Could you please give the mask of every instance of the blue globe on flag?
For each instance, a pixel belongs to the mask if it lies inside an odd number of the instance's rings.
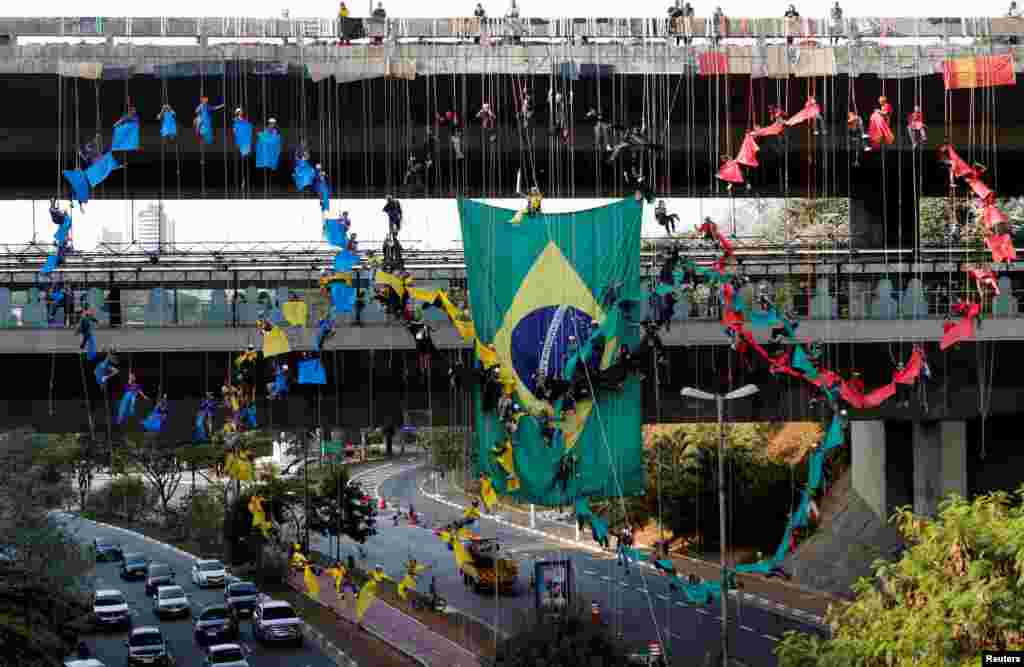
[[[590,316],[570,305],[543,307],[530,312],[517,323],[511,334],[511,354],[514,369],[520,380],[532,394],[536,392],[536,372],[541,369],[546,377],[560,376],[573,349],[587,340],[594,323]]]

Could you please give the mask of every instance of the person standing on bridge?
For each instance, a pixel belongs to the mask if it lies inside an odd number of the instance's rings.
[[[837,0],[832,8],[830,12],[831,26],[830,25],[831,38],[831,42],[833,45],[837,45],[840,38],[844,33],[843,16],[843,11],[838,1]]]

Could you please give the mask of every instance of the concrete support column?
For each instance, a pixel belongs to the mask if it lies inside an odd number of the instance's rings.
[[[884,421],[852,421],[851,428],[852,467],[852,487],[882,522],[887,521],[887,482],[886,478],[885,431]]]
[[[914,513],[929,516],[937,512],[939,503],[947,494],[956,493],[965,496],[967,491],[966,448],[966,423],[961,421],[915,422],[913,431],[914,491]]]

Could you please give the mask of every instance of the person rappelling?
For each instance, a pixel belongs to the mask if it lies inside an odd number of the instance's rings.
[[[592,107],[585,116],[586,120],[594,123],[594,127],[595,145],[599,150],[610,153],[613,149],[611,144],[613,133],[613,123],[602,114]]]
[[[403,217],[402,208],[400,202],[391,195],[387,195],[386,203],[383,209],[388,218],[389,228],[389,235],[396,239],[400,233]]]
[[[927,136],[926,127],[923,120],[923,113],[920,105],[915,105],[912,113],[908,116],[907,127],[908,134],[911,140],[913,149],[917,149],[927,142]]]
[[[91,166],[101,159],[104,145],[102,135],[96,134],[92,140],[82,145],[78,152],[79,157],[85,167]]]
[[[628,192],[633,190],[636,201],[645,201],[648,203],[653,203],[654,197],[653,189],[650,187],[638,156],[634,156],[630,167],[624,171],[624,176]]]
[[[675,233],[675,226],[679,219],[678,214],[667,212],[665,200],[659,200],[654,212],[657,223],[665,229],[668,236],[673,236]]]
[[[563,144],[568,145],[570,140],[567,106],[572,104],[573,93],[569,91],[568,102],[561,92],[555,91],[552,87],[548,94],[548,103],[551,109],[551,115],[552,125],[551,132],[552,136],[558,136]]]
[[[217,105],[211,105],[207,96],[203,95],[200,99],[199,103],[195,109],[195,114],[193,122],[193,126],[196,133],[203,143],[208,145],[214,143],[214,131],[212,117],[212,113],[220,110],[226,107],[224,103]]]
[[[860,163],[860,153],[870,151],[870,146],[866,143],[869,137],[865,131],[863,121],[859,114],[851,111],[848,112],[847,127],[847,135],[850,155],[852,159],[852,163],[854,167],[859,167]]]
[[[485,101],[476,115],[476,119],[480,121],[482,130],[490,143],[496,141],[497,136],[495,131],[496,125],[496,115],[490,103]]]

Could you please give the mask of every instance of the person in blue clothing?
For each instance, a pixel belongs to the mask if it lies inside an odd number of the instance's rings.
[[[106,352],[103,360],[96,366],[95,375],[97,381],[99,385],[104,386],[108,381],[119,373],[119,368],[117,367],[118,361],[114,347],[109,347]]]
[[[219,105],[211,106],[207,96],[201,96],[199,105],[195,108],[195,116],[193,125],[198,136],[207,144],[212,144],[214,140],[214,134],[212,118],[212,113],[223,109],[225,105],[223,103]]]
[[[160,113],[158,114],[157,119],[161,124],[161,128],[160,133],[162,138],[175,140],[177,136],[177,127],[176,114],[172,107],[168,104],[164,104],[161,109]]]
[[[100,160],[103,154],[103,142],[102,135],[97,133],[92,140],[84,144],[79,150],[79,157],[86,168]]]
[[[121,125],[132,122],[139,123],[139,118],[135,105],[129,104],[126,111],[114,125],[115,128]]]

